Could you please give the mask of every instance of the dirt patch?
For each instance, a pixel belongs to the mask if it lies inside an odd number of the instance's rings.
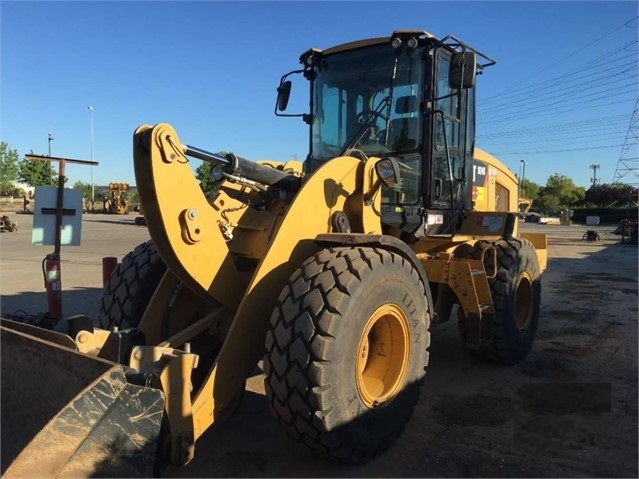
[[[579,374],[565,364],[565,361],[559,361],[556,359],[532,359],[525,362],[519,366],[520,373],[528,377],[561,382],[576,380]],[[563,343],[551,341],[551,343],[563,345]],[[553,348],[544,348],[544,351],[548,351]]]
[[[474,394],[466,398],[457,398],[450,395],[446,395],[435,404],[432,409],[437,421],[448,426],[491,426],[505,423],[509,419],[513,405],[512,398],[504,397],[495,397],[478,394]]]

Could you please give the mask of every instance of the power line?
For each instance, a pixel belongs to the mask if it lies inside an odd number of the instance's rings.
[[[533,132],[545,133],[546,132],[556,132],[562,130],[589,127],[596,127],[601,124],[611,124],[621,122],[626,123],[630,115],[622,114],[608,116],[583,120],[553,124],[542,127],[528,128],[523,128],[502,132],[477,135],[478,138],[490,138],[499,137],[517,134],[527,134]]]
[[[579,74],[594,70],[594,72],[589,72],[586,76],[598,73],[601,68],[621,60],[631,59],[636,61],[637,57],[637,51],[634,47],[632,51],[627,50],[629,46],[637,45],[638,41],[634,40],[616,48],[611,52],[607,52],[596,58],[589,58],[586,64],[576,70],[572,70],[552,78],[527,86],[511,90],[508,92],[478,100],[478,105],[490,104],[495,101],[510,103],[513,101],[507,98],[515,97],[516,98],[523,95],[534,95],[544,90],[546,85],[555,86],[563,80],[567,80],[569,84],[576,79],[580,79],[585,76]],[[626,55],[617,59],[614,58],[616,53],[626,52]],[[616,68],[612,67],[602,71],[606,71]]]
[[[545,115],[552,112],[559,113],[572,112],[583,109],[591,109],[599,107],[605,107],[619,103],[627,103],[623,100],[618,100],[614,102],[608,101],[612,93],[617,97],[624,95],[630,95],[632,99],[636,96],[637,90],[635,84],[627,84],[620,87],[611,89],[605,92],[595,92],[582,96],[577,100],[573,98],[568,98],[556,101],[553,107],[550,108],[544,104],[534,107],[512,111],[510,116],[502,116],[490,121],[485,121],[477,125],[487,125],[496,124],[523,118],[529,119],[541,115]],[[592,103],[602,99],[602,104]]]
[[[617,148],[624,145],[618,144],[617,145],[595,146],[580,148],[565,149],[549,150],[525,151],[501,152],[491,153],[498,156],[515,155],[530,155],[537,154],[560,153],[580,151],[586,151],[602,149]]]
[[[578,53],[608,37],[621,29],[629,27],[631,23],[636,22],[638,17],[636,16],[604,35],[600,37],[588,44],[576,50],[554,62],[548,65],[535,73],[522,82],[520,83],[525,83],[529,81],[533,78],[548,70],[554,66],[562,62],[567,59],[574,57]],[[503,92],[501,95],[495,95],[498,96],[503,96]],[[494,98],[490,97],[486,99]]]
[[[506,93],[478,101],[478,106],[490,105],[497,101],[497,105],[491,107],[494,108],[504,105],[511,105],[513,101],[521,98],[525,99],[530,97],[537,98],[540,92],[547,91],[551,93],[556,91],[556,86],[566,84],[571,87],[575,80],[580,80],[584,78],[592,78],[592,75],[613,71],[619,71],[620,66],[614,64],[621,61],[627,61],[621,67],[629,67],[636,63],[637,59],[637,49],[635,48],[620,58],[615,59],[614,55],[620,51],[619,49],[611,54],[607,54],[602,56],[607,61],[598,61],[598,59],[590,59],[584,68],[567,72],[555,77]],[[631,43],[635,45],[638,43],[636,39]],[[543,88],[547,86],[552,87],[552,89]]]
[[[579,79],[573,78],[566,86],[566,83],[555,83],[552,89],[549,88],[535,91],[521,97],[515,104],[519,106],[525,105],[531,103],[538,103],[547,97],[552,99],[568,95],[577,95],[581,92],[599,88],[603,88],[610,83],[614,83],[637,77],[636,69],[637,65],[636,60],[603,71],[606,72],[610,70],[614,73],[610,74],[595,76],[591,76],[586,82],[574,83]],[[512,108],[514,102],[510,101],[507,101],[490,107],[490,111],[494,114],[502,110]]]
[[[573,145],[575,144],[584,145],[584,141],[565,141],[568,140],[577,140],[588,139],[594,141],[594,142],[609,141],[611,134],[609,133],[604,133],[600,134],[596,134],[577,136],[563,136],[559,138],[547,138],[535,140],[523,140],[525,141],[518,140],[517,143],[518,146],[533,144],[542,144],[550,146],[555,144],[564,145]],[[499,142],[507,142],[508,146],[512,144],[512,139],[503,139],[492,142],[497,147],[501,146]]]
[[[592,50],[591,46],[628,28],[636,29],[636,16],[607,33],[542,68],[515,88],[478,101],[478,110],[487,114],[478,113],[477,128],[477,138],[485,144],[489,142],[494,144],[492,151],[516,140],[518,145],[545,145],[538,151],[506,153],[501,154],[540,154],[615,148],[622,141],[620,137],[621,123],[626,124],[630,116],[624,115],[592,118],[581,122],[556,122],[552,125],[544,125],[551,119],[556,120],[567,114],[585,116],[599,115],[637,98],[637,48],[638,42],[636,38],[615,40],[614,45],[603,49],[604,53],[597,56],[590,55],[586,61],[573,68],[564,68],[563,72],[555,68],[558,64],[567,65],[582,51]],[[555,73],[552,78],[533,82],[541,74],[553,68]],[[580,148],[565,148],[574,145]]]

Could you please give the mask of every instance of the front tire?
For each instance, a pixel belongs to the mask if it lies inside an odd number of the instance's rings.
[[[495,262],[493,256],[496,250],[497,275],[493,278],[488,280],[491,291],[494,308],[492,336],[480,344],[479,357],[507,364],[514,364],[522,360],[529,354],[534,341],[539,320],[541,297],[541,271],[535,249],[531,242],[525,239],[515,238],[511,240],[501,240],[493,242],[480,241],[475,246],[471,256],[479,259],[485,251],[485,266],[488,276],[492,276]],[[465,320],[460,307],[459,314],[459,323],[462,339],[465,343]]]
[[[432,305],[424,284],[414,267],[401,256],[381,249],[357,247],[325,249],[307,260],[293,275],[279,297],[266,338],[265,384],[271,410],[289,436],[318,452],[346,463],[361,463],[370,460],[385,450],[402,433],[418,399],[428,360],[429,328]]]

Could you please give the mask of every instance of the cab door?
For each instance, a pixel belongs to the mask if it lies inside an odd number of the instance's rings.
[[[468,88],[460,92],[451,88],[449,84],[450,52],[444,49],[437,49],[435,56],[435,74],[432,124],[433,128],[432,155],[430,186],[431,196],[425,228],[426,235],[453,235],[460,211],[472,208],[472,184],[466,180],[471,172],[472,161],[464,161],[472,156],[474,133],[474,100],[474,88]]]

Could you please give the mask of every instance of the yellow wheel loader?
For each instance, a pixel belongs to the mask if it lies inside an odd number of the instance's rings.
[[[399,30],[386,37],[358,41],[323,50],[311,49],[301,55],[302,68],[281,77],[275,115],[300,117],[309,125],[309,152],[305,162],[251,162],[230,153],[223,157],[187,144],[169,124],[141,125],[133,135],[134,165],[137,185],[151,239],[125,256],[106,285],[99,318],[94,322],[83,316],[67,318],[50,329],[9,321],[2,321],[2,471],[5,476],[140,475],[156,472],[168,463],[184,465],[194,457],[197,439],[211,426],[229,416],[241,399],[246,379],[260,366],[265,376],[266,396],[276,420],[291,437],[322,455],[348,463],[364,463],[385,451],[400,434],[412,415],[428,365],[431,323],[456,317],[465,349],[484,358],[510,364],[523,360],[531,350],[539,318],[542,273],[546,266],[546,236],[517,234],[517,179],[501,162],[475,147],[475,77],[494,61],[452,36],[438,39],[425,31]],[[300,114],[286,113],[294,76],[309,83],[310,111]],[[190,166],[194,159],[210,162],[217,193],[210,199],[203,194]]]
[[[111,214],[129,214],[129,205],[130,201],[128,196],[129,188],[128,183],[124,183],[110,182],[108,186],[108,190],[105,194],[104,201],[104,212]]]

